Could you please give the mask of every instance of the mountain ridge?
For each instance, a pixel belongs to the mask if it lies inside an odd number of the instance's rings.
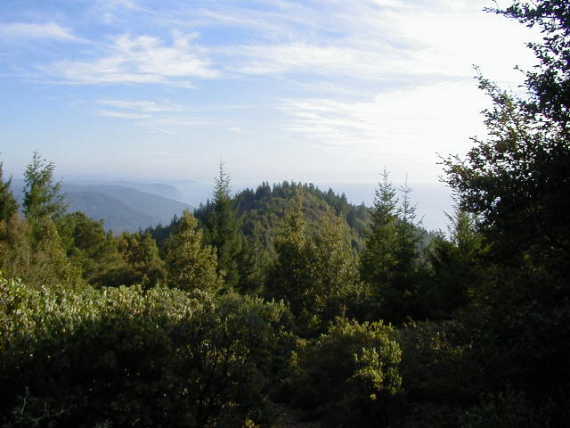
[[[168,224],[174,216],[180,215],[184,210],[193,210],[192,206],[170,198],[124,186],[113,184],[79,183],[62,183],[62,189],[68,212],[80,211],[96,220],[102,220],[106,229],[115,233],[128,232],[133,232],[162,224]],[[21,204],[23,200],[24,180],[14,180],[13,185],[14,194]]]

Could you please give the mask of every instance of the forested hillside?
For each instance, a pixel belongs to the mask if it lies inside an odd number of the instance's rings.
[[[0,422],[3,427],[283,427],[306,423],[324,427],[501,427],[510,428],[567,427],[570,422],[570,295],[569,291],[570,229],[570,3],[544,0],[534,3],[515,1],[511,7],[492,11],[542,30],[543,40],[532,45],[540,65],[526,73],[526,96],[512,94],[480,75],[477,81],[493,103],[483,114],[488,136],[475,140],[465,157],[450,156],[443,161],[445,179],[457,196],[458,207],[450,219],[449,234],[429,234],[420,227],[409,188],[395,188],[386,170],[381,174],[372,208],[350,205],[344,196],[299,183],[266,184],[233,195],[230,178],[221,164],[210,201],[193,212],[185,211],[168,225],[116,236],[82,212],[67,212],[60,183],[54,181],[55,165],[35,153],[26,170],[21,207],[8,178],[0,171]]]
[[[349,203],[344,194],[338,195],[331,189],[327,192],[323,192],[313,185],[309,184],[283,182],[278,184],[263,183],[255,189],[245,189],[232,197],[239,229],[247,239],[262,242],[264,246],[269,252],[274,253],[273,241],[283,221],[283,217],[293,200],[300,199],[304,216],[307,221],[312,232],[317,234],[322,218],[328,215],[335,215],[341,218],[349,229],[351,242],[355,249],[362,249],[365,234],[371,222],[371,209],[363,205],[355,206]],[[194,211],[193,215],[205,224],[214,211],[216,202],[209,200]],[[169,234],[176,224],[176,218],[170,226],[149,229],[160,241]]]

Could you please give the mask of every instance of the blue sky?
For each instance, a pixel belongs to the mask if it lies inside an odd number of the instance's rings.
[[[211,180],[221,159],[237,184],[288,179],[316,182],[368,183],[377,181],[380,172],[387,167],[396,182],[408,175],[410,183],[435,183],[441,174],[437,154],[464,153],[470,145],[469,137],[483,132],[480,113],[486,102],[473,79],[473,64],[479,65],[486,76],[512,88],[522,80],[514,65],[528,66],[532,56],[524,44],[531,36],[523,26],[480,11],[492,1],[464,0],[200,0],[1,0],[0,5],[0,93],[1,159],[8,171],[18,177],[35,150],[56,163],[59,175],[173,180],[178,179]]]

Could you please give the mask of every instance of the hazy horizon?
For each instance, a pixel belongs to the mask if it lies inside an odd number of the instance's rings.
[[[143,185],[138,190],[156,194],[188,204],[195,208],[213,197],[214,176],[209,180],[194,180],[190,178],[183,180],[168,180],[157,177],[149,180],[127,177],[64,176],[56,173],[56,180],[64,185],[82,185],[105,184],[122,185],[126,187],[133,187],[133,185]],[[416,205],[417,211],[417,221],[428,230],[441,230],[446,232],[449,225],[447,214],[453,214],[453,203],[450,190],[444,183],[421,183],[408,181],[412,203]],[[380,176],[376,182],[302,182],[302,183],[312,184],[324,191],[331,189],[339,195],[344,193],[351,204],[358,205],[363,203],[367,206],[372,206],[374,199],[374,194]],[[257,182],[236,182],[232,180],[231,187],[232,195],[248,188],[254,189],[263,182],[267,182],[271,185],[284,181],[274,181],[264,180]],[[178,198],[168,194],[163,194],[157,189],[150,190],[143,186],[166,185],[171,186],[179,192]],[[13,177],[18,184],[23,185],[23,177]],[[395,188],[399,188],[405,183],[393,181]],[[301,182],[297,180],[287,180],[290,181]]]

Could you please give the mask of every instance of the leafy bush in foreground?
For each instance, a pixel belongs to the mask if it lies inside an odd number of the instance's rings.
[[[192,296],[179,290],[156,288],[145,292],[139,287],[98,290],[87,288],[76,291],[60,288],[31,289],[20,282],[0,279],[0,328],[3,333],[0,340],[0,422],[4,427],[59,426],[92,427],[106,425],[116,427],[140,426],[157,427],[240,426],[246,418],[259,419],[270,382],[268,374],[279,369],[281,362],[273,356],[286,354],[286,350],[275,349],[288,343],[284,325],[288,316],[284,305],[230,295],[217,300],[203,291]]]
[[[394,338],[395,331],[392,327],[381,322],[367,323],[360,323],[340,317],[325,334],[301,347],[294,355],[293,364],[296,370],[292,383],[296,390],[295,404],[308,410],[314,411],[313,416],[323,416],[326,426],[376,426],[387,423],[391,409],[403,387],[399,369],[401,358],[401,350]]]

